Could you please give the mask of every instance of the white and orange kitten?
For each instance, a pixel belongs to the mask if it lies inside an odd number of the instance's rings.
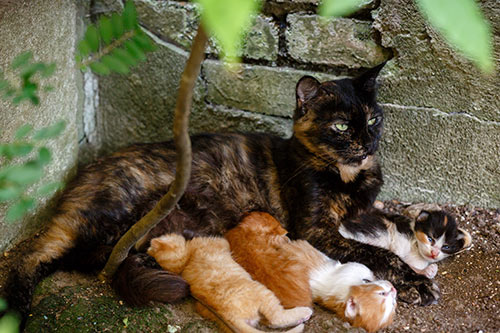
[[[362,327],[371,333],[391,324],[396,306],[396,291],[389,281],[376,281],[371,270],[359,263],[341,263],[328,257],[303,240],[292,241],[285,236],[287,232],[276,219],[267,213],[253,212],[245,217],[237,226],[226,233],[225,237],[229,241],[234,259],[255,279],[273,291],[285,307],[312,306],[313,301],[331,310],[355,327]]]
[[[313,313],[309,307],[296,307],[292,309],[285,310],[272,292],[259,282],[253,280],[247,272],[232,259],[228,242],[222,237],[195,237],[187,241],[182,235],[170,234],[161,237],[152,239],[148,254],[154,257],[162,268],[171,272],[179,274],[189,283],[191,294],[200,302],[196,306],[197,311],[202,315],[221,324],[223,330],[235,330],[239,332],[263,332],[254,328],[263,315],[271,327],[282,327],[297,326],[287,332],[302,332],[304,327],[303,322],[307,321]],[[204,307],[207,306],[215,312],[219,318]]]

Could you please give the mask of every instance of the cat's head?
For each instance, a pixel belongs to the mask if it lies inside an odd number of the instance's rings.
[[[296,87],[296,109],[294,115],[294,135],[307,150],[329,165],[334,165],[352,167],[358,167],[370,160],[377,149],[382,132],[383,118],[383,112],[381,108],[376,102],[377,76],[385,63],[384,63],[353,79],[349,78],[321,83],[311,76],[306,76],[300,79]]]
[[[415,223],[415,235],[417,240],[419,252],[421,256],[430,262],[437,262],[470,246],[471,244],[471,237],[468,232],[458,227],[456,222],[452,215],[442,211],[427,211],[423,210],[417,217]]]
[[[345,308],[345,317],[353,327],[361,327],[370,332],[374,332],[391,324],[395,313],[397,291],[389,281],[381,280],[369,282],[351,287],[349,297],[347,300]]]
[[[275,218],[269,214],[264,212],[252,212],[244,217],[241,223],[236,227],[243,230],[248,233],[263,235],[274,236],[283,236],[287,234],[287,232]]]

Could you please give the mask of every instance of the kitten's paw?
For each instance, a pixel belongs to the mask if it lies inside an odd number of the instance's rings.
[[[424,274],[427,278],[432,279],[436,276],[438,270],[438,266],[435,264],[430,264],[424,271],[423,269]]]
[[[310,319],[313,312],[311,308],[307,307],[295,307],[295,308],[284,310],[282,314],[277,318],[273,318],[270,322],[271,327],[278,328],[296,326],[305,322]]]
[[[422,279],[424,280],[415,281],[411,284],[406,285],[398,287],[398,299],[406,303],[413,304],[417,304],[423,306],[425,306],[437,303],[440,297],[440,292],[439,288],[436,283],[431,280],[427,279]]]

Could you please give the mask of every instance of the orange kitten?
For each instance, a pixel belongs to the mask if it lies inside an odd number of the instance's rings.
[[[396,291],[389,281],[376,281],[372,272],[364,265],[357,263],[349,263],[343,264],[329,258],[317,250],[304,240],[292,241],[285,236],[286,230],[282,228],[278,221],[266,213],[254,212],[245,217],[239,225],[226,233],[225,237],[229,241],[234,259],[249,272],[252,277],[265,285],[276,294],[285,307],[306,306],[311,306],[314,301],[333,311],[353,326],[363,328],[370,332],[383,328],[391,324],[395,310],[396,302]]]
[[[152,240],[147,253],[155,258],[162,268],[181,275],[189,284],[192,295],[215,311],[228,324],[240,332],[261,332],[253,327],[258,323],[261,313],[272,327],[285,327],[299,325],[288,332],[301,332],[304,326],[302,323],[309,319],[312,313],[312,309],[305,307],[297,307],[293,309],[285,310],[272,292],[260,283],[253,280],[247,272],[232,259],[228,243],[224,238],[216,237],[196,237],[190,240],[186,241],[184,237],[176,234],[169,234]],[[203,307],[198,304],[196,307],[199,312],[210,319],[216,317]]]

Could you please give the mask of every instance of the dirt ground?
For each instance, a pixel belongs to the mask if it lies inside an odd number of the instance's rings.
[[[439,270],[435,279],[441,289],[442,297],[438,304],[425,307],[410,305],[399,302],[394,323],[382,332],[464,332],[487,333],[500,332],[500,209],[485,209],[468,206],[443,205],[443,209],[455,215],[461,227],[469,231],[473,238],[473,245],[469,250],[447,259],[438,264]],[[59,272],[48,278],[38,287],[34,301],[33,312],[27,326],[26,332],[146,332],[217,332],[216,326],[198,316],[193,310],[193,304],[190,300],[174,305],[156,304],[149,308],[131,308],[122,303],[107,285],[99,283],[95,277],[72,273]],[[315,313],[310,321],[306,323],[305,332],[362,332],[363,330],[353,329],[331,314],[316,306]],[[22,251],[22,246],[4,254],[0,261],[0,290],[4,284],[8,270]],[[384,203],[387,210],[399,211],[406,205],[394,201]]]

